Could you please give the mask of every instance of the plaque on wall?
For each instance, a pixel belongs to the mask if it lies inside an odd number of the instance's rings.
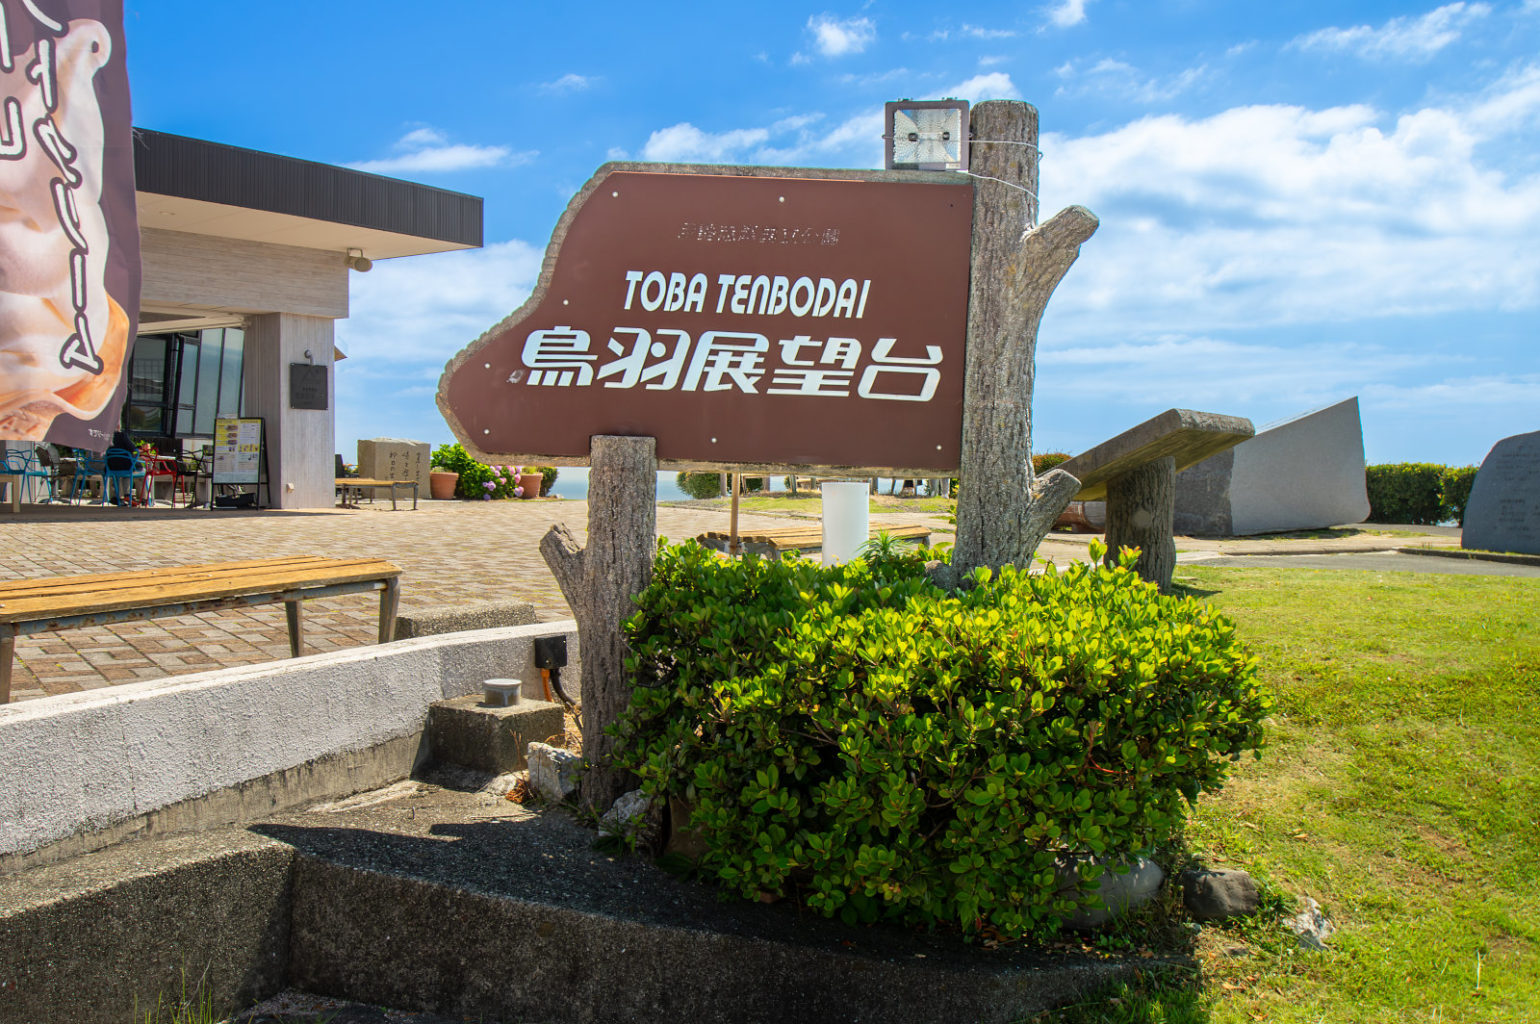
[[[327,367],[323,365],[315,365],[300,363],[290,363],[290,384],[289,407],[295,409],[328,410],[328,397],[329,387]]]

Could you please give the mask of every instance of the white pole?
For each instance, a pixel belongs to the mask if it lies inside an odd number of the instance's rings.
[[[822,561],[825,566],[851,560],[855,557],[859,548],[867,541],[869,532],[869,515],[868,484],[864,482],[827,482],[822,485],[822,522],[823,530]]]

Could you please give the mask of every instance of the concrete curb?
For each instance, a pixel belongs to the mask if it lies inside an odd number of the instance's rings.
[[[477,691],[485,678],[503,676],[539,677],[532,660],[534,637],[566,633],[573,663],[568,671],[579,671],[575,623],[568,621],[441,635],[33,700],[0,707],[0,749],[6,753],[0,779],[0,871],[24,866],[22,858],[71,839],[111,842],[128,822],[155,823],[147,816],[185,802],[224,795],[226,807],[217,813],[189,815],[201,826],[277,810],[308,800],[357,792],[406,777],[413,765],[432,702]],[[257,801],[244,801],[233,789],[268,779]],[[347,759],[386,745],[390,757]]]
[[[1484,561],[1532,566],[1540,566],[1540,556],[1521,553],[1504,553],[1454,548],[1404,546],[1396,549],[1398,553]]]

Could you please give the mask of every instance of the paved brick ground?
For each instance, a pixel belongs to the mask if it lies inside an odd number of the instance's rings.
[[[497,597],[529,600],[546,621],[571,615],[537,548],[539,539],[553,522],[564,522],[581,537],[587,520],[586,501],[541,500],[474,503],[424,501],[418,509],[392,512],[387,501],[358,509],[305,512],[256,512],[35,506],[16,517],[0,512],[0,579],[96,573],[296,554],[384,557],[402,567],[402,612]],[[19,700],[288,657],[288,642],[282,604],[40,634],[18,639],[12,697]],[[304,603],[306,654],[372,643],[377,630],[378,599],[372,594]],[[658,509],[659,533],[677,540],[727,526],[726,512],[664,507]],[[744,514],[743,527],[786,525],[786,519]],[[900,523],[912,517],[899,515],[873,520]]]

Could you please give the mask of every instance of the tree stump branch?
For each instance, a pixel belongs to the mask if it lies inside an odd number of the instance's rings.
[[[615,739],[604,732],[629,704],[632,689],[624,664],[626,646],[621,626],[634,610],[633,598],[651,582],[656,527],[656,459],[654,438],[596,435],[591,441],[588,511],[588,546],[583,548],[566,525],[554,525],[540,541],[540,549],[577,621],[582,660],[581,687],[583,753],[586,764],[581,798],[588,807],[601,814],[620,795],[635,786],[635,778],[613,766]]]
[[[1090,210],[1073,205],[1035,228],[1037,113],[1024,102],[990,101],[973,107],[971,162],[976,181],[961,466],[953,571],[948,575],[960,581],[979,566],[1026,565],[1079,486],[1077,480],[1062,472],[1035,480],[1031,465],[1031,416],[1037,332],[1046,303],[1099,223]]]

